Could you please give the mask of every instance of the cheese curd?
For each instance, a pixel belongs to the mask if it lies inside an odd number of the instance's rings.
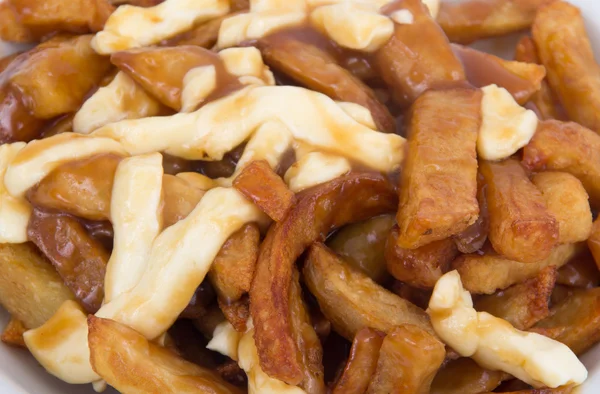
[[[15,197],[9,194],[4,182],[5,174],[8,167],[15,157],[27,144],[20,142],[0,146],[0,221],[2,224],[0,227],[0,243],[22,243],[28,241],[27,232],[27,228],[31,214],[31,208],[28,202],[22,197]]]
[[[329,181],[347,173],[351,171],[351,164],[345,158],[326,154],[319,152],[310,152],[304,156],[290,167],[286,172],[284,178],[290,189],[294,194],[303,190]]]
[[[559,386],[582,383],[587,377],[587,371],[577,357],[566,345],[539,334],[520,331],[516,329],[503,319],[497,318],[485,312],[477,312],[473,307],[471,295],[463,287],[458,271],[452,271],[441,277],[436,284],[427,311],[430,316],[434,330],[444,342],[464,357],[471,357],[482,367],[493,370],[502,370],[535,387],[548,387],[555,388]]]

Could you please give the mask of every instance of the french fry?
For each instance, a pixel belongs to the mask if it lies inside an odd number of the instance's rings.
[[[233,181],[233,187],[239,191],[248,199],[254,203],[264,212],[275,221],[281,221],[295,203],[296,199],[294,194],[286,185],[281,177],[277,175],[266,160],[254,161],[247,165]]]
[[[164,174],[162,183],[164,204],[163,209],[163,224],[165,228],[183,219],[188,216],[190,212],[194,209],[203,196],[205,192],[191,185],[183,179],[172,175]]]
[[[547,258],[556,244],[559,236],[559,226],[556,219],[548,209],[542,194],[531,182],[519,162],[513,159],[509,159],[499,163],[484,161],[480,162],[480,171],[484,178],[487,186],[486,193],[490,224],[489,238],[495,250],[508,258],[527,263],[539,262]]]
[[[557,220],[559,227],[558,243],[572,243],[584,241],[588,238],[591,232],[592,224],[592,213],[589,205],[587,193],[581,183],[577,178],[570,174],[562,172],[544,172],[536,174],[532,178],[532,182],[542,193],[549,211]]]
[[[504,35],[528,28],[532,24],[538,7],[550,0],[521,0],[517,1],[495,0],[490,0],[483,2],[476,0],[472,0],[457,2],[443,0],[437,17],[437,21],[452,42],[468,44],[479,39]]]
[[[212,339],[215,330],[218,325],[222,323],[226,320],[221,310],[217,305],[214,305],[205,312],[207,313],[200,318],[192,320],[194,326],[199,332],[203,334],[205,338],[209,340]]]
[[[519,330],[525,330],[549,315],[549,309],[548,305],[557,277],[556,267],[550,266],[541,270],[538,275],[532,278],[491,295],[482,296],[475,300],[474,307],[479,311],[484,311],[507,321]]]
[[[428,305],[432,292],[431,290],[427,290],[416,288],[399,281],[394,281],[390,289],[393,293],[417,306],[423,310],[427,309]]]
[[[289,384],[297,385],[302,381],[303,367],[297,357],[298,349],[291,334],[290,298],[290,286],[295,261],[314,241],[323,241],[325,236],[332,230],[343,225],[392,211],[397,201],[396,195],[390,183],[382,175],[363,173],[351,173],[324,184],[309,189],[299,194],[297,203],[284,220],[272,226],[263,242],[250,294],[250,308],[256,331],[254,335],[262,369],[268,374]]]
[[[336,253],[344,258],[346,262],[360,269],[376,282],[381,283],[385,282],[389,277],[386,267],[386,263],[384,254],[385,250],[386,240],[395,221],[394,215],[383,215],[366,220],[363,222],[347,225],[342,228],[327,240],[327,245]]]
[[[370,110],[373,118],[379,130],[391,133],[396,131],[396,123],[389,111],[378,99],[370,87],[354,76],[347,70],[339,65],[332,54],[316,45],[297,39],[291,34],[279,34],[262,38],[257,44],[264,58],[265,63],[295,80],[308,88],[325,94],[335,100],[355,103],[363,106]]]
[[[13,346],[25,348],[26,346],[23,338],[23,334],[27,329],[22,322],[12,317],[2,332],[1,339],[3,343]]]
[[[0,291],[0,304],[16,319],[23,323],[26,328],[31,329],[39,327],[52,317],[64,301],[74,299],[73,293],[66,286],[59,275],[49,261],[42,257],[32,244],[0,244]]]
[[[503,380],[507,379],[509,375],[501,371],[493,371],[487,370],[479,366],[471,358],[460,358],[448,362],[439,370],[433,381],[431,388],[431,394],[478,394],[485,391],[490,391],[496,388]]]
[[[581,244],[563,244],[556,247],[545,260],[537,263],[523,263],[498,255],[490,247],[484,248],[484,254],[477,253],[459,256],[452,264],[452,269],[457,269],[461,277],[464,287],[469,291],[476,294],[492,294],[500,289],[504,289],[528,279],[535,277],[543,269],[549,266],[555,266],[559,268],[566,264],[584,249]]]
[[[558,271],[557,280],[557,284],[559,284],[573,287],[588,288],[597,287],[600,283],[600,272],[590,252],[585,251],[575,258],[568,264],[564,266]]]
[[[231,384],[235,386],[242,387],[248,387],[248,379],[246,374],[240,367],[236,361],[232,360],[229,360],[224,363],[216,367],[215,371],[226,381]]]
[[[469,89],[455,89],[439,91],[428,91],[418,98],[412,106],[408,138],[408,152],[405,159],[400,184],[400,202],[397,218],[399,229],[398,246],[408,249],[415,249],[434,241],[440,240],[459,233],[475,222],[479,213],[479,207],[477,199],[477,175],[476,142],[481,121],[480,106],[482,96],[480,91]]]
[[[413,324],[433,334],[428,317],[421,309],[376,284],[363,273],[347,264],[324,246],[320,244],[316,244],[311,247],[303,272],[306,285],[316,298],[323,313],[330,321],[335,331],[350,341],[362,328],[369,327],[387,333],[391,332],[395,327],[404,324]]]
[[[571,296],[576,290],[576,288],[559,284],[556,284],[551,296],[551,306],[557,305],[561,303]]]
[[[373,55],[378,73],[392,90],[395,101],[401,106],[408,106],[425,91],[432,88],[454,85],[465,80],[465,74],[461,63],[453,52],[447,38],[439,26],[432,18],[427,7],[419,0],[408,0],[400,2],[395,2],[382,9],[384,13],[389,14],[401,10],[408,10],[413,16],[412,24],[395,24],[393,37]]]
[[[224,20],[236,14],[228,14],[223,16],[210,20],[186,32],[169,39],[164,42],[165,46],[172,46],[191,45],[209,49],[213,47],[217,42],[220,28],[223,21]]]
[[[563,1],[554,1],[541,8],[537,14],[532,27],[533,38],[537,47],[540,58],[547,71],[548,80],[553,90],[558,96],[570,119],[600,134],[600,112],[597,108],[600,104],[600,68],[594,58],[594,54],[585,29],[584,22],[579,9],[575,6]]]
[[[520,105],[524,105],[541,87],[541,83],[546,74],[544,67],[536,64],[505,60],[499,57],[464,46],[452,44],[452,48],[454,52],[464,65],[467,80],[473,85],[479,88],[494,84],[506,89]]]
[[[529,171],[537,171],[550,170],[567,172],[578,178],[582,183],[590,198],[591,207],[600,207],[600,136],[588,129],[573,122],[563,122],[551,120],[539,123],[537,131],[529,143],[524,147],[522,163]]]
[[[477,198],[480,210],[477,220],[471,225],[461,232],[453,236],[454,241],[458,249],[462,253],[473,253],[482,248],[487,240],[489,232],[489,214],[487,205],[486,188],[482,175],[478,173],[477,182],[478,187],[477,194]]]
[[[2,73],[10,64],[10,63],[20,55],[21,54],[17,52],[7,56],[0,58],[0,73]],[[4,4],[3,2],[0,6],[0,7]]]
[[[430,387],[436,373],[444,360],[445,354],[444,346],[435,336],[416,326],[410,325],[402,325],[389,332],[384,339],[381,347],[376,370],[367,390],[368,394],[391,393],[405,393],[426,394],[430,393]]]
[[[458,250],[456,245],[452,238],[447,238],[427,244],[416,249],[406,249],[399,247],[396,243],[398,236],[398,231],[395,227],[390,234],[387,241],[385,258],[388,270],[392,276],[398,280],[408,284],[412,286],[424,289],[432,289],[439,278],[448,271],[451,263],[458,255]]]
[[[121,392],[135,394],[159,392],[164,393],[187,393],[208,392],[218,394],[235,394],[243,392],[226,382],[216,373],[184,360],[171,352],[150,342],[134,330],[108,319],[104,319],[91,316],[88,319],[89,332],[88,339],[90,350],[90,359],[93,369],[109,384]]]
[[[250,313],[248,297],[244,297],[238,300],[227,302],[219,298],[218,300],[218,304],[226,320],[233,326],[235,330],[241,333],[246,332],[247,328],[247,322],[250,317]]]
[[[598,218],[593,222],[592,231],[587,241],[587,244],[590,251],[591,252],[597,267],[600,271],[600,218]]]
[[[529,330],[549,337],[565,344],[576,354],[580,355],[600,340],[600,288],[576,291],[561,303],[551,308],[550,316],[542,320]]]
[[[380,349],[384,339],[384,334],[373,329],[369,328],[363,328],[357,332],[353,340],[349,356],[341,375],[335,384],[332,390],[332,394],[362,394],[366,392],[370,381],[376,369],[379,356]]]
[[[0,2],[0,20],[2,20],[2,24],[0,24],[0,40],[19,43],[28,43],[37,41],[39,38],[19,21],[19,16],[11,6],[8,1]]]

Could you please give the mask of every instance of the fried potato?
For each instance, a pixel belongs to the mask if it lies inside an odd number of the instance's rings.
[[[405,393],[430,394],[430,387],[436,373],[444,360],[445,354],[444,346],[435,336],[416,326],[407,324],[395,328],[385,336],[382,344],[376,370],[367,390],[368,394],[391,393]]]
[[[16,58],[21,54],[18,52],[7,56],[0,58],[0,73],[2,73],[10,64]],[[0,6],[1,7],[3,3]]]
[[[454,52],[464,65],[467,80],[473,85],[479,88],[494,84],[507,90],[521,106],[524,104],[540,89],[542,81],[546,74],[544,67],[536,64],[520,62],[521,61],[509,61],[493,55],[460,45],[452,44],[452,48]]]
[[[104,280],[106,268],[110,255],[99,242],[90,237],[81,224],[72,217],[61,214],[48,213],[35,209],[30,220],[27,231],[29,239],[47,256],[63,279],[65,283],[88,313],[94,313],[100,308],[104,295]]]
[[[224,363],[216,367],[215,370],[224,380],[236,386],[241,387],[248,387],[248,379],[246,373],[241,368],[235,360],[229,360]]]
[[[365,393],[376,369],[379,356],[380,349],[384,339],[384,334],[373,329],[369,328],[363,328],[357,332],[353,340],[349,356],[341,375],[333,387],[332,394],[361,394]]]
[[[386,267],[386,263],[384,254],[385,250],[386,240],[395,222],[394,215],[383,215],[366,220],[363,222],[352,224],[345,226],[327,240],[327,244],[334,252],[343,257],[350,264],[366,273],[370,278],[379,283],[385,282],[389,277]]]
[[[366,173],[352,173],[306,190],[298,195],[298,201],[283,221],[277,223],[271,227],[262,245],[250,294],[250,308],[256,331],[254,335],[262,369],[271,376],[290,384],[296,385],[302,381],[302,367],[297,355],[298,349],[291,334],[290,297],[291,278],[295,261],[314,241],[323,241],[330,231],[345,224],[362,220],[394,210],[397,199],[394,189],[385,177],[378,174]]]
[[[394,227],[387,240],[385,258],[388,271],[398,280],[406,283],[412,286],[425,289],[432,289],[439,278],[448,271],[450,264],[458,255],[458,250],[456,245],[452,238],[447,238],[427,244],[416,249],[406,249],[399,247],[396,243],[398,236],[398,229]]]
[[[390,290],[395,294],[404,299],[414,304],[423,310],[427,309],[428,305],[432,292],[431,290],[427,290],[416,288],[399,281],[395,281],[391,286]]]
[[[161,3],[166,0],[109,0],[110,3],[114,5],[120,5],[127,4],[140,7],[149,7],[157,5]]]
[[[310,291],[316,298],[323,313],[331,322],[334,330],[350,341],[358,331],[366,327],[370,327],[386,333],[390,332],[397,326],[404,324],[413,324],[429,332],[433,333],[428,317],[423,310],[379,286],[363,273],[349,265],[321,244],[314,244],[311,248],[303,271],[305,282]]]
[[[495,389],[503,380],[507,379],[509,375],[501,371],[493,371],[487,370],[481,367],[469,358],[460,358],[448,362],[440,369],[433,380],[431,388],[431,394],[477,394]]]
[[[19,43],[28,43],[37,41],[39,38],[19,21],[19,16],[14,9],[13,9],[8,1],[0,2],[0,20],[2,20],[2,24],[0,24],[0,40]]]
[[[218,301],[218,305],[226,319],[234,328],[238,332],[242,333],[246,332],[247,328],[247,322],[250,317],[249,300],[246,296],[238,300],[230,302],[226,302],[219,298]]]
[[[592,207],[600,207],[600,136],[588,129],[573,122],[563,122],[551,120],[539,123],[537,131],[529,143],[524,147],[522,163],[529,171],[537,171],[550,170],[567,172],[575,176],[581,181],[589,196]]]
[[[264,212],[275,221],[281,221],[295,203],[296,199],[294,194],[287,186],[279,175],[277,175],[266,160],[254,161],[247,165],[233,181],[233,187],[242,193],[244,196],[255,204]]]
[[[573,287],[588,288],[597,287],[600,283],[600,272],[590,252],[586,251],[578,256],[569,263],[561,268],[558,272],[556,283],[559,284]]]
[[[277,34],[260,39],[257,45],[263,56],[265,63],[310,89],[323,93],[335,100],[356,103],[369,109],[378,129],[385,132],[392,133],[396,131],[396,123],[386,106],[379,101],[372,89],[337,63],[335,57],[326,50],[310,43],[296,38],[291,34]]]
[[[163,224],[165,228],[183,219],[189,215],[204,195],[204,191],[194,187],[184,180],[173,175],[163,174],[163,184],[162,182],[164,203],[163,208]]]
[[[478,184],[477,198],[480,210],[477,220],[471,225],[461,232],[453,236],[454,241],[458,249],[462,253],[473,253],[482,248],[487,240],[489,232],[489,214],[487,206],[486,186],[480,173],[478,176],[477,186]]]
[[[592,213],[589,205],[587,193],[579,180],[574,176],[568,173],[560,172],[543,172],[537,174],[532,177],[532,181],[537,188],[541,191],[546,203],[548,210],[557,220],[559,227],[558,243],[571,243],[584,241],[590,236],[592,225]]]
[[[484,254],[477,253],[459,256],[452,264],[452,269],[457,269],[465,288],[472,293],[479,294],[490,294],[536,276],[543,269],[549,266],[555,266],[559,268],[566,264],[584,249],[581,244],[563,244],[556,247],[545,260],[537,263],[523,263],[498,255],[490,247],[484,248]]]
[[[2,332],[1,338],[2,342],[8,345],[19,347],[26,348],[26,346],[23,338],[23,334],[27,329],[22,322],[16,319],[11,317],[7,325]]]
[[[480,171],[484,178],[487,186],[486,194],[490,223],[489,239],[495,250],[508,258],[526,263],[536,263],[548,258],[552,250],[557,243],[559,234],[559,224],[547,207],[543,195],[531,182],[519,162],[513,159],[509,159],[502,162],[481,161],[480,166]]]
[[[555,1],[540,9],[536,16],[532,29],[533,38],[537,47],[540,58],[547,71],[548,80],[553,90],[558,96],[570,119],[600,134],[600,66],[596,63],[591,45],[585,29],[584,22],[579,9],[575,6],[563,1]]]
[[[26,328],[31,329],[39,327],[52,317],[64,301],[74,299],[73,294],[65,284],[50,262],[41,256],[32,244],[0,244],[0,291],[0,304],[16,319],[23,323]]]
[[[90,361],[95,372],[103,378],[109,384],[121,392],[126,393],[189,393],[206,392],[218,394],[225,394],[242,393],[242,391],[226,382],[216,373],[184,360],[168,350],[153,344],[136,331],[111,320],[89,316],[88,321],[89,332],[88,337],[90,352]]]
[[[533,22],[538,6],[553,0],[520,0],[516,1],[496,0],[488,0],[483,2],[478,0],[470,0],[458,2],[443,0],[437,17],[437,21],[452,42],[465,43],[470,43],[479,39],[504,35],[513,32],[528,28]]]
[[[203,23],[189,31],[183,33],[165,41],[165,46],[172,46],[191,45],[209,49],[213,47],[217,42],[220,28],[223,21],[224,20],[235,15],[236,14],[227,14]]]
[[[205,338],[209,340],[212,339],[215,330],[218,325],[222,323],[226,320],[221,310],[217,305],[213,305],[213,306],[207,309],[206,314],[199,318],[192,321],[194,326],[199,332],[203,334]]]
[[[394,34],[388,42],[374,54],[375,65],[379,74],[391,89],[395,100],[401,106],[408,106],[425,91],[432,88],[449,86],[466,80],[462,64],[453,52],[447,38],[439,26],[432,18],[427,7],[419,0],[407,0],[400,2],[395,2],[383,8],[382,12],[388,15],[398,10],[408,10],[413,16],[412,24],[394,24]]]
[[[408,249],[415,249],[434,241],[440,240],[459,233],[475,222],[479,213],[479,207],[477,199],[477,174],[476,143],[481,121],[480,107],[482,95],[479,90],[465,89],[455,89],[440,91],[428,91],[418,98],[412,106],[408,138],[408,152],[404,161],[400,185],[400,202],[397,218],[399,229],[398,246]]]
[[[540,389],[522,390],[518,391],[504,392],[506,394],[568,394],[573,393],[574,387],[570,386],[563,386],[556,388],[544,388]],[[493,394],[491,393],[484,393],[487,394]]]
[[[582,290],[576,291],[561,303],[551,308],[550,316],[542,320],[529,330],[549,337],[558,341],[566,345],[576,354],[580,355],[600,340],[600,287],[588,290]]]
[[[519,330],[525,330],[549,315],[549,302],[557,277],[556,267],[550,266],[541,270],[537,276],[498,292],[491,295],[482,296],[475,300],[474,306],[477,311],[484,311],[507,321]]]
[[[592,254],[597,267],[600,271],[600,217],[593,222],[592,231],[589,238],[588,237],[587,244],[589,249]]]

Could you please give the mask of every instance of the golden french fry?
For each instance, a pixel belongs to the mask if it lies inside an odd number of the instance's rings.
[[[3,343],[13,346],[26,348],[26,346],[23,338],[23,334],[27,329],[22,322],[16,319],[11,317],[7,325],[2,332],[1,339]]]
[[[458,249],[462,253],[473,253],[482,248],[487,240],[489,232],[489,214],[487,205],[486,188],[482,175],[478,173],[477,182],[478,187],[477,194],[477,198],[480,210],[477,220],[471,225],[461,232],[453,236],[454,241]]]
[[[600,134],[600,131],[600,66],[596,63],[591,45],[585,29],[583,18],[579,9],[575,6],[563,1],[555,1],[541,8],[537,14],[532,29],[533,38],[537,47],[540,58],[547,71],[548,80],[553,90],[558,96],[570,119]]]
[[[217,42],[220,28],[223,21],[224,20],[236,14],[228,14],[223,16],[210,20],[186,32],[169,39],[164,42],[165,46],[172,46],[191,45],[209,49],[213,47]]]
[[[378,362],[380,348],[384,339],[384,335],[376,330],[369,328],[363,328],[357,332],[353,340],[349,356],[342,373],[332,389],[332,394],[363,394],[367,389]]]
[[[351,339],[363,328],[370,327],[386,333],[390,332],[397,326],[405,324],[415,325],[429,332],[433,333],[428,317],[423,310],[379,286],[363,273],[352,267],[321,244],[314,244],[311,248],[303,271],[305,282],[311,293],[315,296],[324,315],[330,320],[334,330],[347,339]]]
[[[40,36],[37,36],[19,21],[19,16],[15,10],[13,9],[8,1],[0,2],[0,20],[3,22],[0,25],[0,40],[11,42],[26,43],[34,42],[38,40]]]
[[[250,317],[250,309],[248,297],[243,297],[236,301],[226,302],[219,298],[218,300],[218,304],[225,318],[234,328],[237,332],[244,333],[247,329],[247,322]]]
[[[425,311],[427,309],[428,305],[432,292],[431,290],[426,290],[410,286],[405,283],[398,281],[394,281],[390,289],[393,293],[417,306]]]
[[[95,372],[99,375],[109,384],[123,393],[187,393],[208,392],[218,394],[232,394],[243,393],[240,389],[227,383],[217,374],[198,365],[188,362],[169,351],[150,342],[140,334],[134,330],[111,320],[89,316],[88,321],[89,332],[88,337],[90,352],[90,361]]]
[[[204,191],[192,186],[184,180],[178,177],[172,175],[164,174],[162,183],[164,204],[163,209],[163,224],[165,228],[183,219],[189,215],[204,195]]]
[[[542,194],[531,182],[519,162],[513,159],[508,159],[502,162],[481,161],[479,169],[485,180],[487,203],[490,220],[490,227],[489,238],[495,250],[508,258],[527,263],[539,262],[547,258],[557,243],[559,232],[559,226],[556,219],[548,209]]]
[[[524,330],[532,326],[539,321],[548,316],[549,312],[548,304],[556,281],[557,274],[555,266],[550,266],[541,270],[538,275],[532,278],[491,295],[482,296],[476,299],[473,306],[479,311],[484,311],[507,321],[519,330]]]
[[[490,294],[536,276],[543,269],[550,266],[562,267],[583,250],[582,244],[563,244],[556,247],[545,260],[537,263],[523,263],[498,255],[490,247],[484,248],[484,254],[477,253],[459,256],[452,264],[452,269],[457,269],[466,290],[476,294]]]
[[[16,319],[22,322],[26,328],[31,329],[39,327],[52,317],[64,301],[74,299],[72,292],[68,289],[50,262],[41,256],[32,244],[0,244],[0,290],[0,304]]]
[[[558,272],[556,284],[559,284],[573,287],[588,288],[597,287],[600,283],[600,271],[596,265],[593,257],[590,252],[585,251],[578,256],[569,263],[561,268]]]
[[[593,222],[592,231],[587,241],[588,248],[592,254],[597,267],[600,271],[600,218],[598,218]]]
[[[477,394],[495,389],[504,380],[511,376],[501,371],[493,371],[487,370],[479,366],[471,358],[461,358],[447,362],[439,371],[433,381],[431,388],[431,394]]]
[[[10,64],[16,58],[21,54],[18,52],[7,56],[0,58],[0,73],[2,73]],[[1,7],[3,3],[0,6]]]
[[[429,394],[431,385],[436,373],[444,360],[445,354],[444,346],[435,336],[416,326],[407,324],[397,327],[387,334],[383,341],[380,351],[377,367],[367,390],[368,394],[391,393],[399,394],[404,393]]]

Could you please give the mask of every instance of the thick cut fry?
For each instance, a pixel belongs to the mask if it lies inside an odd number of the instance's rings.
[[[25,348],[26,346],[23,338],[23,334],[27,329],[22,322],[12,317],[2,332],[1,339],[4,343],[12,346],[21,347]]]
[[[486,193],[490,224],[489,238],[495,250],[499,253],[511,259],[527,263],[539,262],[547,258],[557,243],[559,232],[559,226],[556,219],[548,209],[542,194],[531,182],[519,162],[513,159],[509,159],[499,163],[484,161],[480,163],[480,170],[487,186]]]
[[[258,45],[264,58],[265,63],[295,80],[308,88],[325,94],[335,100],[356,103],[369,109],[378,129],[385,132],[393,133],[396,129],[396,122],[384,104],[380,102],[370,87],[365,84],[336,62],[335,58],[326,49],[294,37],[293,31],[273,35],[259,40]]]
[[[0,304],[16,319],[22,322],[26,328],[31,329],[36,328],[43,324],[54,315],[64,301],[74,299],[73,294],[64,284],[61,278],[49,261],[42,257],[32,244],[0,244],[0,290]]]
[[[479,311],[484,311],[507,321],[519,330],[525,330],[549,315],[549,303],[551,294],[555,284],[557,275],[555,266],[551,266],[541,270],[536,277],[532,278],[491,295],[483,296],[475,300],[474,307]]]
[[[82,225],[76,219],[65,215],[48,213],[35,209],[28,226],[28,236],[48,258],[52,263],[60,275],[79,301],[89,313],[94,313],[100,308],[104,294],[104,279],[107,264],[110,256],[101,244],[89,236]]]
[[[399,247],[396,243],[398,236],[398,231],[395,227],[390,234],[386,246],[386,251],[385,258],[388,270],[395,278],[412,286],[425,289],[432,289],[439,278],[448,271],[450,264],[458,255],[458,250],[456,245],[452,238],[448,238],[430,243],[415,249],[406,249]]]
[[[8,1],[0,2],[0,20],[3,22],[0,25],[0,40],[11,42],[26,43],[37,41],[39,38],[19,21],[19,16],[11,6]]]
[[[465,74],[461,63],[453,52],[447,38],[439,26],[431,17],[428,8],[419,0],[406,0],[395,2],[384,8],[383,12],[389,15],[395,11],[408,10],[413,16],[412,24],[394,24],[394,34],[387,44],[378,50],[374,56],[376,67],[382,78],[393,91],[394,99],[402,106],[408,106],[425,91],[432,88],[441,87],[452,85],[465,81]]]
[[[433,334],[428,317],[421,309],[379,286],[359,270],[353,268],[321,244],[316,244],[311,247],[303,272],[306,284],[311,292],[317,299],[322,312],[331,322],[334,330],[349,340],[353,338],[358,331],[366,327],[370,327],[386,333],[391,332],[396,326],[404,324],[413,324]]]
[[[572,287],[587,288],[597,287],[600,283],[600,272],[590,252],[585,251],[568,264],[562,267],[558,272],[556,283]]]
[[[121,392],[130,394],[155,393],[195,393],[202,392],[218,394],[237,394],[243,391],[223,381],[216,373],[184,360],[168,350],[151,343],[139,333],[132,329],[108,319],[103,319],[90,316],[88,320],[89,332],[88,340],[90,349],[90,359],[93,369],[109,384]]]
[[[454,1],[442,0],[437,20],[451,41],[461,43],[470,43],[479,39],[504,35],[513,32],[528,28],[533,22],[538,6],[552,0],[478,0]]]
[[[545,260],[537,263],[524,263],[512,260],[497,254],[490,247],[484,248],[485,254],[475,253],[458,257],[452,264],[452,269],[457,269],[460,275],[464,286],[468,291],[478,294],[491,294],[500,289],[504,289],[512,285],[534,277],[543,269],[549,266],[554,266],[558,268],[566,264],[582,250],[582,245],[574,244],[564,244],[556,247]]]
[[[381,346],[385,335],[371,328],[363,328],[357,332],[354,338],[348,359],[341,375],[335,384],[332,390],[332,394],[362,394],[366,391],[377,366]]]
[[[248,166],[243,169],[233,182],[233,187],[240,191],[244,196],[255,204],[264,212],[275,221],[281,221],[295,203],[296,199],[294,194],[286,185],[281,177],[277,175],[266,160],[252,161]]]
[[[460,358],[448,362],[439,370],[433,381],[431,388],[431,394],[477,394],[495,389],[503,380],[507,379],[509,375],[501,371],[493,371],[487,370],[479,366],[471,358]]]
[[[478,176],[478,185],[477,198],[480,210],[480,212],[476,221],[462,232],[457,234],[453,237],[458,249],[461,253],[473,253],[482,248],[487,240],[489,232],[489,214],[487,206],[486,186],[480,173]]]
[[[298,358],[298,349],[291,334],[290,297],[291,278],[295,261],[314,241],[323,241],[330,231],[345,224],[362,220],[392,211],[397,200],[392,186],[382,175],[367,173],[352,173],[304,191],[298,195],[298,202],[284,220],[271,227],[262,246],[250,294],[251,312],[256,331],[254,335],[262,368],[268,374],[289,384],[298,385],[303,379],[303,367]]]
[[[420,308],[424,310],[428,307],[428,305],[432,292],[431,290],[427,290],[416,288],[399,281],[395,281],[391,286],[391,291],[395,294],[404,299],[414,304]]]
[[[482,95],[480,91],[468,89],[454,89],[441,91],[427,91],[412,105],[408,139],[408,151],[401,176],[400,191],[400,203],[397,218],[399,229],[398,245],[403,248],[414,249],[434,241],[443,239],[463,231],[477,219],[479,212],[477,197],[477,171],[476,148],[477,136],[481,122],[480,107]]]
[[[393,215],[382,215],[362,222],[353,224],[346,226],[341,229],[327,241],[327,245],[336,253],[341,256],[350,264],[366,273],[370,278],[379,283],[385,282],[389,277],[386,267],[385,256],[384,257],[386,241],[394,223],[395,219]]]
[[[570,119],[600,134],[600,66],[596,63],[591,45],[584,26],[584,21],[578,8],[564,1],[555,1],[540,9],[536,16],[532,29],[533,38],[537,47],[540,58],[547,71],[548,81],[558,96]]]
[[[233,326],[235,330],[241,333],[246,332],[247,328],[247,322],[250,317],[250,313],[248,297],[244,297],[236,301],[230,302],[223,301],[219,297],[218,304],[226,320]]]
[[[164,204],[163,209],[163,224],[165,228],[171,226],[189,215],[204,195],[204,191],[194,187],[184,180],[178,177],[172,175],[164,174],[162,183]]]
[[[550,316],[542,320],[529,330],[535,332],[542,334],[565,344],[576,354],[581,354],[600,340],[600,287],[595,289],[575,291],[571,296],[567,298],[561,303],[551,308]]]
[[[536,64],[505,60],[499,57],[467,47],[454,44],[452,46],[453,51],[462,62],[465,69],[467,79],[470,83],[479,88],[494,84],[507,90],[519,104],[523,105],[539,90],[546,73],[544,67]]]
[[[532,171],[554,170],[567,172],[575,176],[581,181],[589,196],[592,207],[600,207],[600,136],[588,129],[573,122],[551,121],[540,122],[534,137],[524,149],[522,162],[526,168]]]
[[[366,393],[373,394],[387,393],[394,394],[412,393],[417,394],[429,394],[431,384],[436,373],[444,360],[445,354],[444,345],[434,336],[419,327],[411,325],[403,325],[396,328],[386,335],[380,350],[380,354],[375,373]]]
[[[532,181],[542,193],[549,212],[556,218],[559,226],[559,230],[558,243],[571,243],[584,241],[590,236],[592,225],[592,213],[589,205],[587,193],[579,180],[574,176],[570,174],[562,172],[543,172],[533,176]]]
[[[589,249],[592,254],[597,267],[600,271],[600,216],[593,223],[592,231],[589,238],[588,237],[587,244]]]

